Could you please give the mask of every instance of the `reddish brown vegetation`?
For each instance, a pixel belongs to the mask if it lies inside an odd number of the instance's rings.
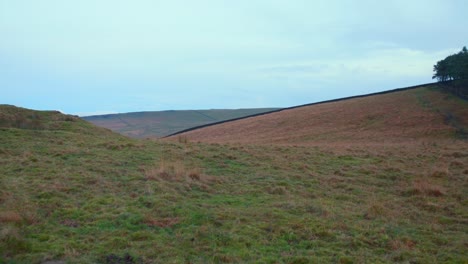
[[[18,223],[22,221],[23,219],[17,212],[9,211],[3,211],[5,212],[0,212],[0,223]]]
[[[404,249],[407,250],[411,250],[415,247],[417,243],[414,241],[408,238],[400,238],[402,239],[391,240],[389,243],[389,247],[393,250],[400,250]]]
[[[418,179],[413,182],[413,185],[410,191],[411,194],[419,194],[438,197],[444,195],[445,191],[444,190],[441,186],[431,183],[427,180],[422,179]]]
[[[302,107],[207,127],[182,134],[187,140],[211,143],[230,143],[307,145],[334,144],[395,144],[404,144],[416,141],[453,138],[453,136],[460,127],[468,127],[468,108],[466,103],[435,89],[423,88],[404,91]]]
[[[174,225],[179,223],[180,221],[180,219],[176,217],[175,218],[171,217],[155,219],[151,217],[147,216],[149,217],[146,217],[145,222],[148,226],[155,226],[163,228],[171,227]]]

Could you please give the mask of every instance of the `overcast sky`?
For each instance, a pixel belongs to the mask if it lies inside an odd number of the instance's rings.
[[[464,0],[313,0],[67,0],[0,0],[0,104],[10,104],[40,110],[59,110],[65,113],[83,115],[122,112],[181,109],[285,107],[431,82],[432,68],[435,63],[468,44],[468,2]]]

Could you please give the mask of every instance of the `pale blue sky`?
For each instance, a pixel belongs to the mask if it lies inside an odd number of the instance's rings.
[[[284,107],[432,82],[432,65],[468,44],[468,2],[464,0],[389,0],[385,1],[327,0],[322,1],[302,0],[185,0],[40,0],[0,0],[0,103],[42,110],[49,109],[80,115],[151,110],[268,107]]]

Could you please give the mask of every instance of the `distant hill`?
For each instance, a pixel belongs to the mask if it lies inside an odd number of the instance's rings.
[[[138,112],[90,116],[82,117],[84,119],[98,126],[104,127],[127,136],[138,138],[149,138],[162,137],[193,127],[248,116],[266,112],[278,110],[278,108],[258,108],[256,109],[230,109],[208,110],[185,110]]]
[[[23,108],[10,105],[0,105],[0,128],[7,129],[12,129],[10,128],[27,130],[44,131],[57,133],[61,132],[68,133],[75,133],[83,135],[89,135],[101,137],[107,137],[111,136],[116,137],[122,137],[120,135],[104,128],[97,127],[90,123],[83,120],[76,116],[64,114],[58,111],[40,111]]]
[[[468,102],[446,92],[437,84],[430,84],[408,89],[400,89],[379,94],[336,100],[286,109],[264,115],[224,123],[193,130],[171,137],[175,138],[180,136],[187,137],[187,140],[214,143],[284,144],[333,144],[339,142],[351,142],[355,144],[374,142],[404,142],[426,138],[437,138],[466,137],[468,129]]]

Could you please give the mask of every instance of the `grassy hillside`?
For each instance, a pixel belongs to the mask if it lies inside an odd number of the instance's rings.
[[[260,108],[258,109],[246,109],[224,110],[196,110],[174,111],[137,112],[133,113],[103,115],[83,117],[82,118],[99,126],[107,128],[124,135],[136,138],[152,138],[163,137],[189,128],[207,124],[256,114],[275,110],[278,108]]]
[[[181,134],[173,138],[182,136],[193,141],[216,143],[283,144],[322,144],[341,143],[364,144],[385,142],[390,143],[404,143],[415,140],[452,138],[455,134],[460,137],[466,137],[468,130],[468,102],[443,91],[436,85],[430,85],[423,87],[397,92],[313,105],[289,109],[270,114],[236,121],[208,127]]]
[[[128,138],[94,126],[77,118],[54,112],[40,112],[0,105],[0,263],[179,263],[463,263],[467,261],[466,244],[468,240],[467,184],[468,143],[451,135],[449,141],[429,132],[427,141],[409,141],[404,145],[348,145],[296,146],[233,144],[210,144],[187,142],[141,141]]]

